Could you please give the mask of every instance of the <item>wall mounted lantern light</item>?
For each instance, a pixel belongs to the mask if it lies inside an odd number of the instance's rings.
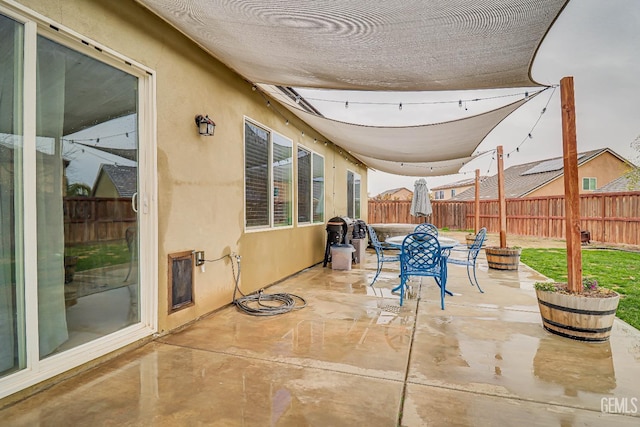
[[[215,123],[207,116],[199,115],[195,116],[195,122],[197,127],[200,135],[207,136],[213,136],[215,129]]]

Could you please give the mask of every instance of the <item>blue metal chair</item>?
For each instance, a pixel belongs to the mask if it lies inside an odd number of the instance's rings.
[[[376,273],[370,286],[373,286],[379,275],[385,262],[399,262],[399,255],[387,256],[384,253],[384,247],[379,240],[375,231],[370,225],[366,225],[368,230],[371,243],[376,253],[377,259],[377,268]]]
[[[484,292],[479,285],[476,275],[476,260],[486,237],[486,228],[483,227],[479,230],[471,247],[464,249],[453,248],[452,251],[459,252],[466,252],[466,259],[450,257],[446,261],[452,264],[467,266],[467,273],[471,286],[476,286],[481,293],[485,293]],[[472,279],[471,272],[473,270],[473,277]]]
[[[436,235],[432,233],[411,233],[404,239],[400,255],[400,283],[399,287],[400,293],[400,305],[402,305],[407,281],[411,276],[434,277],[440,289],[441,299],[441,308],[444,309],[444,301],[446,289],[447,272],[446,257],[442,254],[440,245]]]
[[[438,230],[436,226],[430,223],[421,223],[416,226],[414,230],[414,233],[423,232],[428,232],[436,235],[437,238],[438,234]]]

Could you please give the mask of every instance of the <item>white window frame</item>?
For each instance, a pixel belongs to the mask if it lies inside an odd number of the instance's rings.
[[[326,193],[326,157],[302,144],[297,144],[296,151],[296,193],[296,217],[297,225],[304,226],[324,224],[326,212],[325,213],[326,201],[325,195]],[[303,150],[309,153],[310,159],[309,181],[310,185],[309,192],[310,190],[309,198],[310,202],[308,215],[310,219],[309,221],[300,221],[299,205],[297,202],[299,200],[300,192],[298,186],[300,178],[299,173],[298,162],[299,158],[297,154],[299,150]],[[316,220],[314,214],[314,206],[313,202],[314,198],[314,156],[322,157],[323,163],[323,185],[322,198],[321,202],[323,207],[321,219]]]
[[[296,211],[293,207],[294,202],[293,191],[295,180],[295,175],[293,159],[296,149],[292,139],[287,137],[280,133],[276,132],[272,129],[249,117],[244,116],[243,125],[243,175],[244,185],[243,189],[244,195],[243,203],[244,219],[244,228],[245,232],[258,232],[291,228],[294,226],[294,212]],[[246,122],[267,132],[268,136],[268,164],[270,165],[268,173],[269,186],[270,190],[268,197],[268,207],[269,211],[268,216],[269,217],[268,224],[264,225],[248,226],[247,222],[246,195],[247,197],[246,160]],[[286,225],[276,225],[274,220],[275,216],[275,199],[274,195],[275,191],[273,167],[273,137],[275,134],[283,138],[291,143],[292,150],[291,159],[291,184],[289,187],[288,197],[290,202],[290,207],[291,223]]]
[[[158,331],[158,294],[156,285],[158,281],[157,246],[157,189],[156,78],[155,71],[22,5],[2,3],[0,7],[0,13],[24,25],[23,117],[36,117],[36,50],[37,36],[41,35],[62,45],[121,70],[138,78],[139,107],[138,112],[139,147],[139,164],[138,231],[141,250],[139,256],[140,302],[140,322],[89,342],[40,360],[38,350],[37,259],[36,176],[30,172],[36,170],[36,127],[35,120],[24,120],[23,136],[24,140],[23,172],[24,196],[24,265],[26,349],[27,353],[26,368],[0,379],[0,399],[51,378],[75,367],[82,365],[153,334]]]
[[[582,190],[587,191],[593,191],[597,189],[597,178],[593,177],[583,177],[582,180]],[[591,184],[593,184],[593,189],[591,185]],[[586,188],[585,186],[586,183]]]

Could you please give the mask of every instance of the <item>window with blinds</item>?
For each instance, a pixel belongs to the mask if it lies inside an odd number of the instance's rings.
[[[272,132],[249,121],[245,121],[245,210],[247,228],[263,228],[289,226],[293,225],[293,142],[282,135]]]
[[[293,146],[292,141],[276,133],[272,133],[273,146],[273,174],[273,211],[274,215],[273,222],[273,226],[289,226],[293,224],[292,211],[293,159]]]
[[[314,152],[312,157],[313,161],[313,186],[312,190],[313,198],[313,223],[324,223],[324,189],[325,185],[324,172],[324,158],[320,155]]]
[[[270,203],[269,191],[271,184],[269,162],[269,132],[249,122],[245,122],[245,205],[246,225],[248,228],[255,227],[268,227],[270,224]]]
[[[297,188],[298,194],[298,200],[297,204],[298,210],[298,223],[307,223],[311,222],[311,200],[312,196],[311,181],[311,161],[312,159],[310,151],[302,147],[298,147],[297,152],[297,160],[298,184]]]
[[[313,223],[320,223],[324,222],[324,157],[303,147],[299,146],[297,151],[298,165],[297,169],[298,173],[298,224]]]

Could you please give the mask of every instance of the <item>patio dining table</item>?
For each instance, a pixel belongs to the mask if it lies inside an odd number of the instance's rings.
[[[438,236],[437,238],[440,245],[441,251],[441,256],[446,259],[449,255],[452,248],[460,244],[458,241],[452,238]],[[391,247],[398,249],[401,249],[404,241],[407,235],[403,235],[399,236],[395,236],[391,237],[385,239],[385,243]],[[452,296],[453,294],[449,291],[445,289],[445,291],[448,295]],[[399,288],[394,288],[394,291],[398,289]],[[446,261],[444,264],[446,269]]]

